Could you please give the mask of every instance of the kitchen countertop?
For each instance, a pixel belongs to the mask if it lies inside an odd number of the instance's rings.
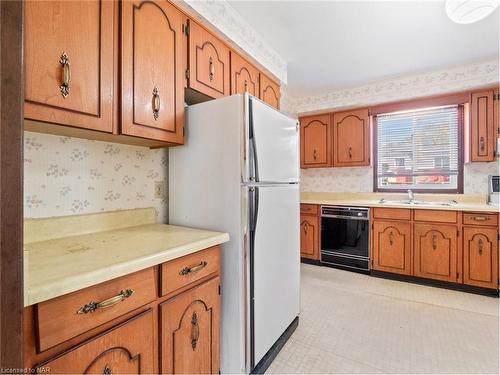
[[[385,193],[337,193],[315,192],[301,192],[301,203],[308,204],[317,204],[349,206],[370,207],[401,208],[436,210],[446,210],[476,212],[491,212],[496,213],[500,212],[500,207],[487,204],[486,197],[482,195],[442,194],[421,194],[415,193],[415,200],[422,200],[428,202],[448,202],[454,199],[459,203],[447,206],[436,204],[401,204],[393,202],[379,203],[380,199],[383,198],[388,201],[407,199],[407,194]]]
[[[155,212],[153,208],[55,218],[26,220],[24,253],[25,267],[24,305],[28,306],[131,273],[229,241],[229,235],[225,233],[155,223]],[[96,231],[96,222],[106,230]]]

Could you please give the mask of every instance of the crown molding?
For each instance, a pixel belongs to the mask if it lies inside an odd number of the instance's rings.
[[[248,24],[245,20],[229,3],[224,0],[208,0],[204,1],[196,0],[185,0],[181,1],[186,5],[200,17],[210,23],[217,29],[227,38],[235,43],[252,57],[256,61],[279,79],[283,83],[287,83],[287,63],[264,39],[261,35]]]
[[[287,102],[295,106],[294,113],[302,114],[318,112],[343,108],[365,106],[429,96],[462,91],[488,86],[499,82],[499,63],[498,58],[486,61],[448,68],[425,73],[395,77],[359,86],[328,91],[323,94],[298,98],[286,98]]]

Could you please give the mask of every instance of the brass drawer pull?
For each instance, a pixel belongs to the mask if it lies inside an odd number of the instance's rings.
[[[92,313],[98,309],[110,307],[124,300],[129,298],[135,292],[131,289],[127,289],[121,291],[115,296],[103,301],[99,302],[92,301],[80,308],[77,312],[77,314],[85,314]]]
[[[348,152],[349,158],[352,159],[352,147],[349,147]]]
[[[63,98],[67,98],[70,92],[70,88],[71,74],[69,59],[66,53],[67,52],[63,52],[61,56],[59,61],[62,66],[63,73],[62,76],[62,83],[60,86],[60,90],[63,97]]]
[[[480,150],[483,151],[485,150],[485,141],[484,137],[480,137]]]
[[[490,220],[490,217],[484,216],[476,216],[472,218],[474,219],[472,220],[478,221],[482,221],[482,222]]]
[[[205,261],[201,261],[198,265],[191,267],[186,267],[182,269],[178,274],[182,276],[187,275],[191,273],[195,273],[201,270],[207,266],[208,264],[209,263]]]
[[[479,239],[478,244],[478,249],[479,255],[482,255],[483,251],[483,240],[481,239]]]
[[[437,248],[437,237],[434,233],[432,236],[432,246],[433,250],[436,250]]]
[[[214,78],[215,74],[215,69],[212,58],[211,56],[209,59],[209,79],[211,82]]]
[[[389,234],[389,240],[390,246],[393,246],[394,242],[394,236],[392,230]]]
[[[313,159],[316,160],[317,158],[317,151],[315,148],[313,151]]]
[[[153,93],[152,103],[153,115],[154,119],[157,120],[159,116],[160,108],[160,100],[159,91],[157,87],[155,86],[152,93]]]

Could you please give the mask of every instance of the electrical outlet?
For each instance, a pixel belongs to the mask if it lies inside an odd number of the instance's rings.
[[[160,199],[164,197],[165,195],[165,182],[163,181],[155,181],[154,188],[154,197]]]

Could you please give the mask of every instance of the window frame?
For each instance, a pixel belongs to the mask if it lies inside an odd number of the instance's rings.
[[[388,193],[398,193],[407,192],[407,189],[378,188],[378,161],[377,116],[383,114],[401,111],[408,111],[450,105],[457,105],[459,110],[457,129],[458,139],[457,143],[458,151],[458,164],[457,189],[410,189],[414,192],[419,193],[463,194],[464,179],[464,128],[466,123],[465,114],[465,105],[468,101],[468,96],[461,94],[457,94],[444,97],[427,98],[413,101],[383,105],[374,108],[370,111],[372,116],[373,132],[373,192]]]

